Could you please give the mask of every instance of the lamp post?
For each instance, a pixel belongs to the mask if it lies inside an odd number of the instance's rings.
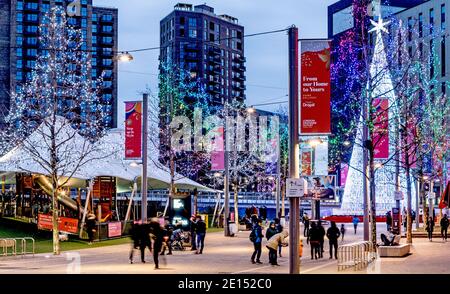
[[[147,192],[148,188],[147,181],[147,164],[148,144],[147,140],[148,134],[148,94],[143,94],[143,118],[142,147],[142,163],[141,196],[141,215],[142,223],[147,223]]]

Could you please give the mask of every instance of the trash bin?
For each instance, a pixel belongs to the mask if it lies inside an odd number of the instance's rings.
[[[229,227],[230,235],[232,236],[236,235],[238,233],[238,229],[236,224],[235,222],[231,222],[229,223]]]

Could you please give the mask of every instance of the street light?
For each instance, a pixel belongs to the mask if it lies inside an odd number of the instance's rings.
[[[319,138],[315,138],[307,140],[307,142],[310,146],[314,148],[323,143],[323,140]]]
[[[130,167],[139,167],[139,163],[138,163],[134,161],[130,163]]]
[[[256,109],[252,106],[248,108],[247,107],[247,112],[250,114],[252,114],[256,112]]]
[[[128,52],[120,52],[117,56],[117,60],[119,60],[121,62],[129,62],[133,60],[134,59],[132,55]]]
[[[351,145],[351,142],[348,140],[347,140],[343,142],[343,145],[347,147]]]

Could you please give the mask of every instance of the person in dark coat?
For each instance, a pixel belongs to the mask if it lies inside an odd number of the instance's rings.
[[[204,247],[204,242],[206,234],[207,226],[206,224],[201,217],[202,216],[197,216],[196,231],[196,247],[197,249],[196,254],[202,254]]]
[[[320,238],[320,258],[323,258],[324,248],[324,241],[326,233],[324,227],[322,225],[321,221],[319,221],[317,227],[319,231],[320,235],[319,234]]]
[[[88,235],[89,243],[87,244],[91,245],[94,239],[94,235],[96,223],[96,219],[95,215],[91,213],[91,214],[88,215],[86,222],[86,230]]]
[[[191,217],[190,221],[190,225],[191,241],[191,251],[195,251],[197,250],[196,243],[196,225],[197,220],[195,215],[193,214]]]
[[[445,213],[440,222],[441,230],[441,234],[443,241],[447,242],[447,232],[449,225],[449,219],[448,219],[446,214]]]
[[[173,241],[172,237],[174,229],[174,228],[170,222],[166,220],[165,225],[163,232],[164,238],[164,243],[165,243],[162,250],[161,255],[164,255],[165,253],[166,247],[168,250],[168,255],[172,255],[172,241]]]
[[[268,229],[266,231],[266,237],[268,241],[272,236],[273,236],[277,234],[278,232],[277,230],[274,222],[271,222]]]
[[[131,225],[130,234],[132,241],[132,246],[130,251],[129,260],[130,258],[130,263],[133,264],[133,260],[134,250],[139,248],[140,246],[139,229],[139,225],[137,224],[132,223]]]
[[[340,232],[341,234],[342,240],[341,238],[342,243],[344,241],[344,237],[345,235],[346,229],[344,224],[341,224]]]
[[[305,213],[302,219],[304,226],[304,237],[307,237],[309,233],[310,221],[310,220],[307,213]]]
[[[333,247],[334,249],[334,255],[337,260],[337,258],[338,240],[340,236],[341,233],[340,232],[334,221],[332,221],[331,224],[330,229],[329,227],[326,234],[329,241],[330,259],[334,258],[333,257]]]
[[[432,241],[432,239],[434,228],[434,221],[433,217],[429,217],[429,218],[426,223],[426,230],[428,233],[429,242],[430,241]]]
[[[254,265],[255,263],[262,264],[260,258],[262,251],[262,241],[264,236],[262,232],[262,226],[261,228],[262,221],[258,220],[255,224],[252,229],[252,233],[254,236],[254,240],[252,240],[254,247],[254,251],[251,257],[251,261]],[[256,257],[256,262],[255,260]]]
[[[311,228],[310,228],[307,240],[310,245],[311,249],[311,259],[319,259],[317,258],[320,257],[319,249],[320,251],[320,241],[321,237],[320,236],[320,232],[315,222],[311,222]]]
[[[145,264],[145,249],[148,247],[150,254],[152,250],[151,246],[150,233],[150,229],[149,224],[141,224],[137,227],[139,228],[138,232],[139,236],[139,245],[141,256],[141,262]]]
[[[391,229],[392,222],[392,218],[391,211],[388,211],[386,215],[386,221],[387,231],[389,232]]]
[[[152,219],[149,225],[150,231],[153,237],[153,256],[155,267],[155,269],[159,269],[159,255],[161,251],[163,242],[164,234],[163,229],[157,219]]]

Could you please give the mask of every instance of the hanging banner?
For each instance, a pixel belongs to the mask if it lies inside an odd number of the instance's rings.
[[[310,151],[302,151],[301,156],[301,172],[302,176],[308,176],[312,175],[312,152]]]
[[[341,187],[345,187],[348,173],[349,169],[349,166],[346,164],[341,164],[340,179]]]
[[[319,143],[315,148],[314,161],[314,175],[323,176],[328,175],[328,146],[328,142],[327,141],[323,141],[320,145]]]
[[[131,160],[136,159],[142,159],[142,102],[125,102],[125,108],[126,112],[125,119],[125,159]]]
[[[300,131],[301,135],[317,135],[319,134],[326,135],[331,133],[330,119],[331,117],[330,109],[331,99],[330,101],[331,91],[330,83],[331,43],[329,40],[301,40],[301,59],[300,86],[301,90],[300,107]]]
[[[278,143],[276,138],[272,138],[274,139],[269,139],[267,143],[265,155],[266,169],[266,174],[269,175],[275,175],[277,174],[278,154]]]
[[[225,163],[224,142],[224,128],[223,126],[216,128],[216,134],[214,140],[212,141],[211,162],[211,171],[223,171],[225,168]]]
[[[373,104],[374,109],[375,107],[375,113],[374,124],[373,137],[372,139],[374,147],[374,159],[389,159],[389,129],[388,113],[389,103],[388,99],[374,99]]]

